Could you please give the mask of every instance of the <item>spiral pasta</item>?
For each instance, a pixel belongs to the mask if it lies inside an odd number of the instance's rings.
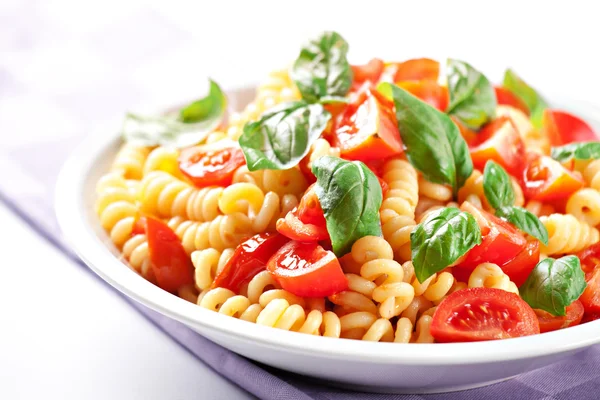
[[[179,151],[175,148],[159,146],[152,150],[148,155],[144,163],[143,170],[143,177],[154,171],[163,171],[179,179],[183,179],[183,176],[179,168],[178,159],[179,155]]]
[[[544,255],[552,255],[577,252],[597,242],[600,238],[599,231],[595,228],[590,226],[584,222],[577,220],[573,215],[567,214],[552,214],[548,216],[543,216],[539,219],[544,225],[548,231],[549,239],[547,246],[542,244],[540,250]]]
[[[492,288],[499,289],[514,293],[518,295],[519,291],[515,283],[510,280],[509,276],[505,274],[503,270],[498,265],[491,263],[482,263],[475,268],[471,274],[468,281],[468,288],[481,287]]]
[[[103,176],[99,181],[97,185],[97,198],[95,208],[96,213],[99,217],[102,227],[109,232],[110,237],[113,243],[120,248],[130,238],[135,221],[139,212],[136,203],[136,196],[122,176],[116,173],[110,173]]]
[[[123,257],[127,260],[132,268],[146,279],[155,283],[155,279],[150,260],[149,249],[146,235],[142,234],[131,236],[124,244],[122,250]]]
[[[566,205],[566,212],[572,215],[579,220],[591,226],[595,226],[600,224],[600,192],[591,188],[583,188],[572,194],[569,198]]]
[[[580,163],[584,166],[576,169],[581,171],[583,175],[585,181],[588,186],[596,190],[600,191],[600,160],[593,160],[592,162]]]
[[[325,156],[340,157],[340,149],[337,147],[331,146],[329,142],[325,139],[319,137],[312,145],[309,153],[309,157],[308,168],[312,168],[312,163],[319,158]]]
[[[221,252],[213,248],[208,248],[210,249],[198,250],[191,253],[191,259],[195,271],[194,278],[196,286],[200,291],[204,290],[210,287],[213,282],[214,278],[223,268],[235,250],[231,248],[226,249]]]
[[[125,178],[130,179],[140,179],[143,175],[144,164],[149,153],[150,153],[150,149],[146,147],[137,146],[129,144],[126,144],[121,147],[116,156],[111,167],[111,171],[120,174]]]
[[[418,203],[419,193],[418,179],[416,171],[407,161],[397,159],[393,159],[384,163],[383,172],[383,180],[388,184],[389,189],[384,197],[380,211],[382,225],[382,229],[384,237],[389,243],[400,261],[405,261],[410,259],[410,234],[416,225],[415,216],[415,209]]]
[[[194,221],[211,221],[221,214],[219,207],[219,201],[224,189],[220,187],[210,187],[198,189],[184,182],[165,172],[159,171],[153,171],[142,178],[139,196],[144,211],[162,218],[168,218],[177,216]]]
[[[287,70],[277,70],[270,73],[265,82],[258,87],[255,100],[246,106],[244,110],[240,113],[234,113],[229,120],[229,127],[227,131],[227,137],[237,141],[243,132],[243,127],[247,122],[257,120],[261,114],[278,104],[286,102],[300,99],[300,95],[294,83],[291,79]]]
[[[446,202],[452,200],[452,190],[447,186],[430,182],[421,176],[419,176],[418,183],[418,193],[431,199],[436,200],[442,202]]]
[[[391,323],[388,319],[382,318],[377,318],[376,314],[362,311],[346,314],[340,318],[341,330],[341,337],[370,341],[392,342],[394,339],[394,331]]]
[[[189,255],[195,250],[201,250],[212,248],[218,251],[222,251],[228,248],[234,248],[244,240],[252,236],[251,223],[250,219],[245,215],[241,213],[237,213],[230,215],[219,215],[213,221],[201,222],[187,220],[181,217],[174,217],[168,220],[168,226],[175,232],[182,242],[184,248]]]

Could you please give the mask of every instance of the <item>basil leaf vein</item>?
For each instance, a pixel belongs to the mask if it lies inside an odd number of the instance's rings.
[[[454,207],[448,207],[430,213],[425,220],[418,225],[410,235],[411,243],[412,260],[416,277],[421,283],[434,274],[451,265],[476,245],[482,242],[480,227],[473,216]]]
[[[467,63],[462,61],[452,59],[448,59],[447,66],[448,89],[450,100],[447,113],[456,117],[469,128],[477,130],[487,122],[494,118],[497,103],[494,89],[487,78],[480,72]]]
[[[474,170],[468,147],[461,135],[457,126],[448,116],[399,87],[388,83],[381,83],[378,89],[393,99],[395,105],[397,122],[401,137],[406,149],[407,158],[412,165],[423,174],[426,179],[434,183],[445,184],[451,186],[455,195]]]
[[[291,70],[291,75],[304,99],[309,102],[316,102],[321,98],[327,96],[344,97],[350,89],[352,81],[352,70],[347,59],[348,44],[341,35],[335,32],[325,32],[318,37],[312,40],[303,47]]]
[[[600,142],[580,142],[578,143],[573,143],[558,147],[553,147],[551,150],[551,157],[560,162],[571,160],[572,159],[581,160],[600,159]]]
[[[530,117],[533,124],[536,128],[541,128],[544,110],[549,107],[544,99],[531,87],[524,81],[511,69],[506,69],[503,82],[503,87],[509,90],[526,104],[529,109],[531,117]]]
[[[566,316],[566,307],[579,298],[586,287],[585,277],[580,265],[579,259],[576,256],[570,255],[557,259],[547,258],[539,262],[519,290],[522,298],[533,308],[541,309],[550,313],[555,316]]]
[[[496,209],[513,205],[515,201],[515,195],[509,175],[500,165],[490,159],[485,165],[483,177],[483,187],[486,198],[491,206]]]
[[[226,110],[226,97],[216,82],[210,80],[210,90],[207,96],[188,105],[176,113],[172,113],[165,116],[144,116],[131,113],[127,113],[122,126],[121,133],[125,141],[141,146],[170,146],[180,148],[188,147],[200,143],[221,124]]]
[[[330,236],[334,253],[339,257],[349,252],[355,241],[366,235],[382,236],[379,213],[382,201],[382,192],[378,179],[366,165],[357,161],[351,162],[336,157],[324,156],[313,162],[312,170],[317,179],[315,190],[325,216],[328,232]]]
[[[240,145],[246,158],[248,169],[252,171],[263,169],[273,169],[277,170],[290,168],[298,164],[300,160],[306,156],[312,144],[322,133],[331,117],[330,113],[319,104],[310,104],[300,101],[280,105],[262,115],[258,121],[247,123],[239,140]]]

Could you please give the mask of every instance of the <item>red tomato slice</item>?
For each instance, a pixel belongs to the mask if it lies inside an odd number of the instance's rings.
[[[523,283],[539,259],[539,243],[533,241],[528,243],[523,234],[507,222],[483,210],[479,209],[468,202],[464,202],[461,206],[461,210],[472,214],[479,224],[482,234],[482,242],[469,251],[459,265],[452,268],[452,272],[459,281],[467,282],[472,271],[480,264],[486,262],[498,264],[517,286]]]
[[[558,162],[549,157],[535,153],[528,153],[526,159],[525,167],[523,171],[523,186],[525,198],[542,201],[550,201],[564,199],[584,186],[584,181],[580,175],[565,168]]]
[[[285,218],[278,220],[276,226],[277,231],[283,235],[291,239],[301,241],[312,241],[329,240],[329,235],[327,230],[325,217],[318,198],[314,190],[314,183],[307,190],[301,199],[298,206],[286,214]]]
[[[353,65],[351,66],[353,73],[353,79],[352,90],[358,90],[365,82],[369,82],[373,84],[377,83],[384,69],[385,65],[381,59],[377,58],[372,58],[367,64],[363,65]]]
[[[238,293],[243,284],[247,283],[257,274],[266,269],[266,264],[272,255],[286,243],[290,240],[288,238],[277,233],[262,233],[254,236],[239,245],[232,256],[221,271],[215,278],[210,288],[223,287]]]
[[[152,270],[156,278],[158,286],[167,291],[174,292],[183,286],[194,282],[193,277],[193,266],[190,258],[186,253],[177,235],[172,231],[168,225],[157,219],[150,217],[146,217],[146,232]]]
[[[470,288],[457,291],[446,297],[438,306],[434,314],[430,329],[432,336],[439,342],[467,342],[502,339],[539,334],[540,328],[536,315],[529,305],[516,294],[499,289],[485,288]]]
[[[510,90],[502,87],[494,87],[498,105],[506,105],[511,106],[520,110],[525,114],[528,115],[530,114],[528,106],[519,98],[513,94]]]
[[[472,130],[463,124],[456,118],[452,116],[450,117],[456,126],[457,125],[461,134],[461,135],[466,142],[469,146],[473,145],[477,140],[478,136],[478,133]]]
[[[181,171],[185,175],[193,182],[196,187],[217,186],[226,186],[230,184],[234,173],[236,169],[245,164],[245,159],[242,151],[235,141],[224,140],[211,144],[201,145],[183,149],[179,157],[179,166]]]
[[[567,112],[556,110],[546,109],[543,114],[542,129],[542,133],[548,137],[552,146],[558,146],[574,142],[591,141],[597,141],[599,138],[588,124],[579,118]]]
[[[562,329],[580,324],[584,314],[584,308],[582,304],[578,299],[566,308],[566,316],[554,316],[546,311],[535,309],[534,311],[537,315],[540,327],[540,333],[543,333]]]
[[[394,78],[394,82],[410,81],[431,80],[438,80],[440,67],[439,62],[431,59],[423,58],[419,59],[412,59],[399,63],[395,63],[396,71]]]
[[[510,174],[520,176],[525,156],[525,146],[521,136],[510,118],[506,117],[500,117],[483,127],[479,134],[470,151],[474,166],[477,169],[483,170],[488,160],[493,160],[499,164]]]
[[[585,313],[581,322],[582,324],[585,323],[591,322],[600,319],[600,313]]]
[[[337,258],[331,251],[325,250],[315,242],[307,243],[292,241],[281,248],[277,253],[272,256],[267,265],[268,270],[283,289],[301,297],[326,297],[347,289],[348,283]]]
[[[381,95],[367,83],[361,88],[353,102],[347,105],[344,111],[337,118],[334,138],[333,139],[334,145],[340,148],[341,156],[346,159],[366,161],[380,158],[384,158],[401,153],[403,149],[393,109],[393,104]]]
[[[596,268],[591,272],[586,275],[586,280],[587,286],[585,290],[579,299],[583,305],[586,313],[600,313],[600,268]]]
[[[576,255],[580,260],[581,267],[585,274],[591,273],[596,267],[600,265],[600,243],[596,243],[585,249],[580,251]]]
[[[449,102],[449,96],[447,87],[439,85],[436,80],[422,80],[420,81],[409,81],[399,82],[398,86],[406,90],[423,101],[443,112],[446,110]]]

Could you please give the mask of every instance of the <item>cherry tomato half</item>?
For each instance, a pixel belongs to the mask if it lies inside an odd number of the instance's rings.
[[[399,63],[394,63],[396,70],[394,77],[394,82],[430,80],[438,80],[440,67],[439,62],[428,58],[420,58],[418,59],[412,59]]]
[[[525,147],[524,142],[511,119],[507,117],[500,117],[483,127],[470,150],[471,157],[475,168],[483,170],[488,160],[492,160],[498,163],[511,175],[519,176],[522,170],[525,153]]]
[[[585,323],[591,322],[600,319],[600,313],[585,313],[583,317],[581,322],[582,324]]]
[[[542,127],[542,133],[548,137],[552,146],[558,146],[574,142],[591,141],[597,141],[599,138],[588,124],[579,118],[567,112],[558,110],[546,109],[543,114]]]
[[[586,273],[591,273],[596,267],[600,265],[600,243],[596,243],[580,251],[575,255],[580,259],[580,263],[582,270]]]
[[[558,330],[577,325],[581,323],[584,313],[584,308],[582,304],[578,299],[566,308],[566,316],[554,316],[545,311],[536,309],[534,311],[537,315],[540,327],[540,333]]]
[[[352,65],[351,67],[353,74],[353,79],[352,90],[358,90],[365,82],[369,82],[376,85],[384,69],[385,65],[381,59],[377,58],[372,58],[367,64],[363,65]]]
[[[178,237],[167,224],[157,219],[150,217],[145,217],[146,225],[146,232],[152,270],[156,279],[158,286],[167,291],[171,292],[175,292],[182,286],[193,283],[193,266],[190,258],[185,251]]]
[[[434,314],[430,329],[432,335],[438,342],[468,342],[511,338],[538,334],[540,329],[537,317],[532,308],[516,294],[499,289],[487,288],[469,288],[454,292],[445,298],[438,306]]]
[[[524,282],[539,260],[539,245],[538,241],[527,242],[523,234],[507,222],[485,211],[480,209],[465,201],[461,206],[461,210],[469,213],[474,216],[480,227],[482,235],[482,242],[471,249],[457,267],[453,267],[451,272],[460,281],[467,282],[472,271],[480,264],[486,262],[497,264],[518,286]]]
[[[505,88],[501,87],[494,87],[498,106],[499,105],[507,105],[518,109],[524,113],[524,114],[529,115],[529,111],[528,107],[521,99],[516,96],[509,90]]]
[[[586,274],[586,280],[587,286],[583,293],[579,299],[583,305],[586,313],[600,313],[600,268],[596,268],[591,272]]]
[[[393,109],[393,103],[381,95],[367,82],[360,90],[352,103],[348,104],[345,109],[338,117],[335,124],[335,131],[333,141],[335,146],[339,147],[342,158],[354,160],[368,161],[374,159],[384,158],[401,153],[403,148]]]
[[[399,82],[398,86],[406,90],[423,101],[443,112],[446,110],[449,102],[449,95],[447,87],[439,85],[436,80],[422,80],[420,81],[407,81]]]
[[[242,151],[235,141],[224,140],[215,143],[191,147],[182,150],[179,159],[179,167],[183,174],[187,176],[194,184],[195,186],[200,188],[208,186],[226,186],[230,184],[234,173],[236,169],[245,164],[245,159]]]
[[[296,295],[304,297],[326,297],[347,289],[348,283],[337,258],[331,251],[324,250],[321,246],[314,242],[307,243],[290,241],[268,260],[267,269],[282,288]]]
[[[314,190],[314,183],[307,190],[301,199],[299,205],[295,208],[287,213],[285,217],[278,220],[276,224],[277,231],[283,235],[291,239],[301,241],[312,241],[329,240],[329,235],[327,230],[325,217],[318,198]]]
[[[563,167],[560,163],[549,157],[535,153],[528,153],[526,158],[525,167],[523,171],[523,184],[524,194],[527,199],[543,201],[549,201],[565,199],[584,186],[584,182],[581,176]]]
[[[266,264],[272,255],[280,248],[290,240],[286,237],[277,233],[262,233],[254,236],[239,245],[232,256],[221,271],[215,278],[210,288],[223,287],[238,293],[243,284],[247,283],[257,274],[266,268]]]

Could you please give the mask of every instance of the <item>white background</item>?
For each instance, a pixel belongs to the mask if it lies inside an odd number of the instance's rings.
[[[486,71],[492,80],[499,81],[504,67],[511,66],[535,86],[600,104],[598,45],[600,34],[597,6],[591,1],[547,2],[503,1],[499,2],[467,1],[300,1],[188,2],[169,0],[149,3],[149,9],[166,17],[183,30],[192,33],[196,45],[193,50],[172,42],[168,55],[150,68],[141,68],[135,79],[154,95],[177,101],[183,87],[195,92],[195,86],[208,74],[227,87],[258,80],[270,69],[286,65],[294,58],[301,43],[309,36],[325,29],[340,31],[350,44],[351,60],[357,64],[373,56],[398,60],[421,56],[440,58],[450,56],[466,60]],[[0,398],[127,399],[242,398],[246,394],[222,379],[158,331],[92,276],[77,268],[0,206],[0,248],[2,253],[0,287],[2,318],[0,325]],[[46,1],[35,6],[57,19],[74,40],[99,24],[118,19],[132,10],[145,6],[139,2],[106,1]],[[32,62],[22,76],[43,90],[60,90],[61,85],[73,83],[71,73]],[[9,137],[0,120],[0,140],[38,140],[33,136]],[[18,1],[0,0],[0,14],[17,6]],[[67,53],[69,46],[57,43],[56,47]]]

